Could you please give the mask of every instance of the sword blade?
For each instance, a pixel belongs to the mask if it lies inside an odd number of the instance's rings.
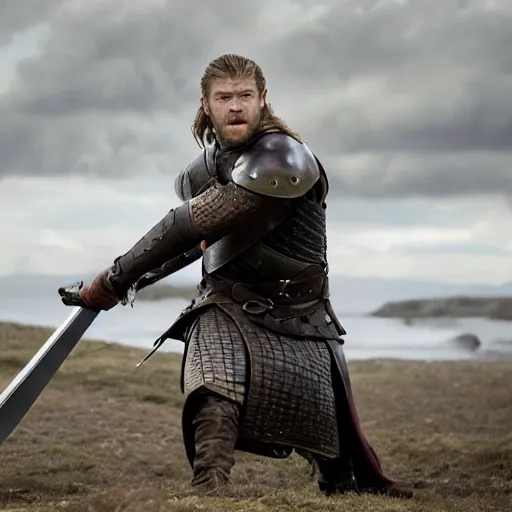
[[[85,332],[100,312],[86,309],[77,306],[65,321],[42,346],[29,362],[15,377],[0,396],[0,445],[6,440],[15,429],[51,380],[60,367],[80,340]]]

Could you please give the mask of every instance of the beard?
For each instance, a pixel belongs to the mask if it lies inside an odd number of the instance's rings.
[[[221,122],[215,122],[212,120],[213,127],[217,138],[221,146],[225,148],[233,148],[244,144],[251,138],[261,125],[262,117],[262,112],[260,111],[257,117],[251,121],[243,120],[244,124],[232,124],[232,122],[237,120],[224,120]]]

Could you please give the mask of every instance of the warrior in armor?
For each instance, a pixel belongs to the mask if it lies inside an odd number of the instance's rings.
[[[236,449],[274,458],[286,458],[295,450],[315,465],[319,488],[327,494],[355,491],[379,493],[396,496],[411,496],[383,473],[378,458],[360,427],[342,347],[344,331],[329,301],[326,222],[327,175],[322,165],[303,140],[273,113],[266,99],[266,82],[260,67],[250,59],[228,53],[209,63],[201,82],[201,100],[192,131],[203,152],[176,177],[175,190],[183,203],[170,211],[131,248],[78,293],[82,306],[107,311],[141,288],[202,257],[202,277],[197,296],[156,343],[157,348],[168,337],[185,342],[181,381],[185,401],[182,420],[184,444],[193,475],[192,484],[209,490],[229,483]],[[78,302],[63,294],[63,303],[74,306]]]

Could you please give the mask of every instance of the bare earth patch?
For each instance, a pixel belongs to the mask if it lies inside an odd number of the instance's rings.
[[[332,498],[322,497],[307,463],[295,454],[284,462],[239,453],[233,476],[233,487],[221,497],[200,496],[189,487],[190,473],[181,438],[181,393],[179,389],[180,356],[158,353],[139,370],[134,366],[146,352],[116,345],[83,340],[71,355],[16,431],[0,448],[0,510],[97,512],[138,511],[335,511],[444,511],[463,512],[512,510],[512,362],[434,363],[375,361],[350,363],[354,390],[364,430],[379,454],[386,472],[403,484],[416,489],[416,497],[409,502],[380,497],[349,495]],[[0,323],[0,385],[2,390],[49,336],[52,330]]]

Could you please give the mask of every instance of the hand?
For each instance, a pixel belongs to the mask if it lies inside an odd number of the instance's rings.
[[[83,307],[88,309],[97,310],[110,310],[118,304],[120,300],[108,279],[108,274],[109,268],[98,275],[89,287],[83,287],[83,282],[67,287],[61,287],[58,291],[62,298],[62,302],[66,305]]]
[[[205,252],[207,248],[207,244],[206,240],[203,240],[200,245],[203,252]]]

